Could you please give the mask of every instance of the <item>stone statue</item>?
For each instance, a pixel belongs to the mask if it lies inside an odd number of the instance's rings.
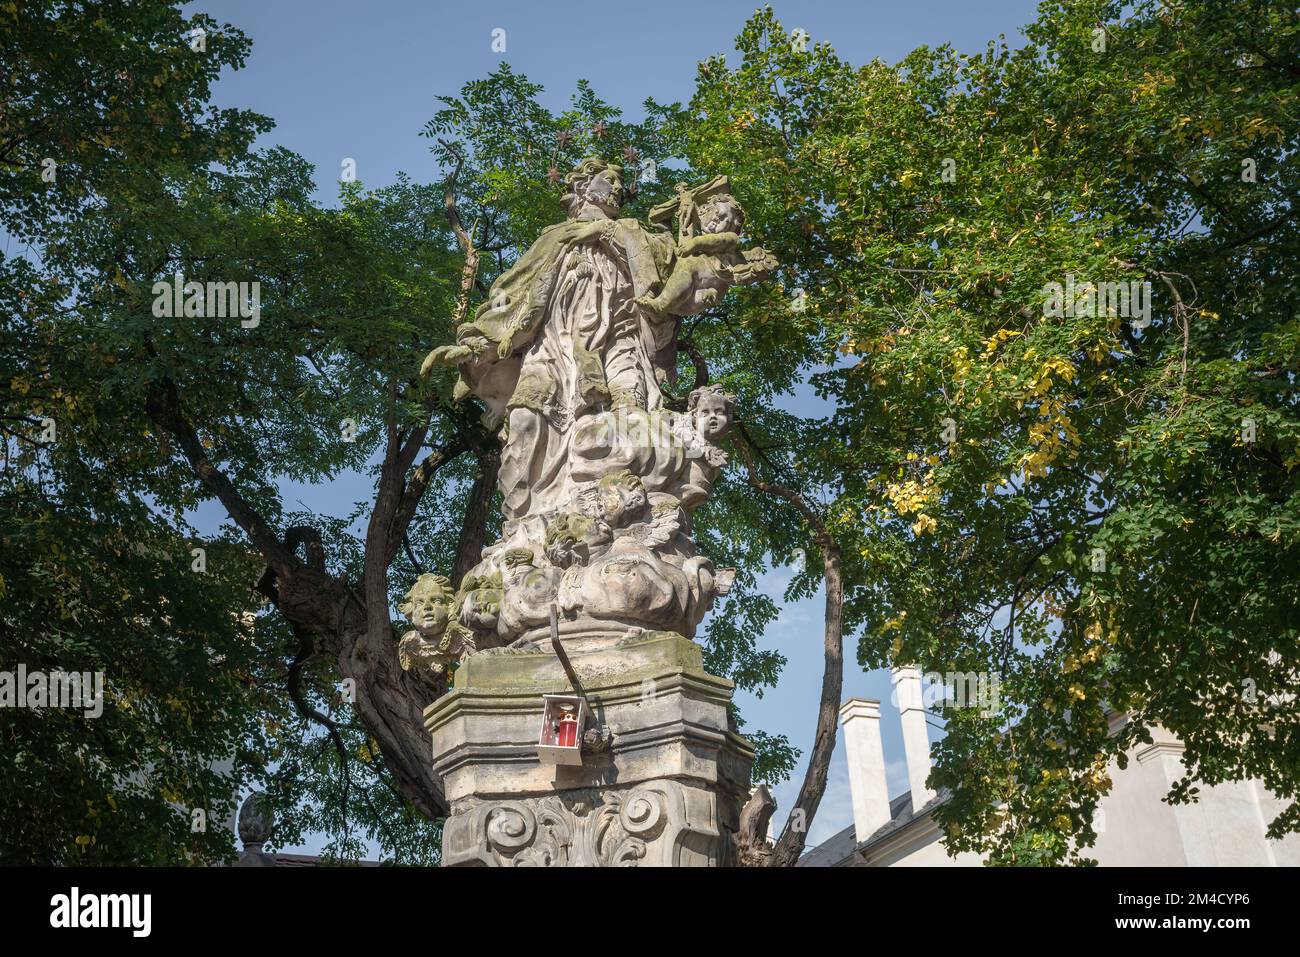
[[[656,313],[670,312],[676,315],[692,315],[716,304],[732,284],[753,284],[769,278],[777,266],[775,259],[763,249],[740,250],[740,231],[744,221],[744,211],[730,194],[728,178],[723,176],[694,191],[678,186],[678,199],[652,210],[651,219],[668,214],[676,207],[681,224],[676,263],[663,288],[657,295],[644,295],[637,300],[642,307]]]
[[[406,615],[414,628],[403,636],[398,645],[399,660],[405,671],[420,666],[442,675],[450,664],[479,648],[472,626],[478,608],[465,609],[466,594],[453,594],[450,580],[444,576],[426,573],[420,576],[397,608]],[[471,620],[462,624],[463,616]]]
[[[648,230],[634,220],[616,218],[621,205],[621,168],[590,158],[568,175],[564,203],[570,216],[566,222],[547,228],[523,257],[494,283],[488,301],[480,306],[472,320],[458,328],[457,345],[433,352],[432,361],[456,361],[460,368],[457,398],[471,392],[487,405],[486,423],[493,428],[505,420],[507,437],[499,476],[506,519],[517,519],[562,506],[568,493],[568,437],[574,421],[588,412],[616,406],[659,407],[662,403],[656,372],[669,362],[668,347],[675,344],[675,321],[640,310],[634,299],[660,288],[675,256],[671,236]]]
[[[503,497],[504,531],[455,590],[447,579],[423,575],[402,607],[416,629],[402,639],[402,666],[440,669],[474,651],[511,643],[549,647],[549,609],[555,603],[561,612],[560,631],[576,651],[610,647],[631,632],[668,631],[690,638],[717,595],[726,593],[734,574],[697,554],[691,538],[691,512],[706,500],[727,457],[719,445],[735,416],[734,399],[716,384],[692,391],[685,415],[665,408],[662,388],[675,380],[679,318],[716,304],[731,285],[762,281],[777,267],[766,250],[739,248],[744,213],[723,176],[694,189],[679,186],[677,198],[652,210],[649,225],[619,216],[622,200],[621,167],[587,158],[567,176],[563,202],[568,219],[544,230],[532,247],[492,285],[488,298],[457,331],[456,344],[435,348],[424,362],[423,375],[442,363],[458,366],[457,401],[473,394],[486,406],[485,424],[499,431],[504,441],[498,480]],[[668,227],[678,219],[676,239]]]

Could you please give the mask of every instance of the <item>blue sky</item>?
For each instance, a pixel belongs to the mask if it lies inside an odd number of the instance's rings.
[[[436,109],[435,96],[455,94],[465,82],[485,76],[503,60],[545,88],[542,103],[553,109],[565,108],[579,78],[589,80],[598,94],[636,120],[646,96],[664,102],[690,98],[697,61],[717,53],[735,55],[732,40],[756,6],[749,2],[658,0],[654,3],[520,2],[467,4],[410,0],[210,0],[185,6],[238,27],[254,41],[246,69],[224,75],[216,89],[217,104],[255,109],[278,123],[261,144],[286,146],[316,165],[320,200],[332,203],[344,158],[355,159],[358,178],[371,188],[389,185],[400,170],[423,182],[438,174],[420,131]],[[950,43],[963,51],[976,52],[1003,33],[1014,42],[1021,26],[1035,19],[1035,4],[1029,0],[912,0],[908,3],[853,0],[772,4],[786,29],[803,28],[814,42],[828,41],[849,62],[896,61],[918,46]],[[737,698],[750,727],[785,734],[806,754],[813,737],[822,671],[822,597],[786,604],[763,644],[781,649],[789,661],[779,685],[761,698],[742,693]],[[907,789],[900,731],[886,672],[865,673],[855,665],[855,641],[847,640],[844,696],[880,698],[891,797]],[[283,483],[285,505],[340,515],[371,494],[369,479],[351,474],[321,487]],[[853,822],[842,747],[833,760],[827,793],[809,835],[810,847]],[[803,775],[802,763],[792,780],[775,788],[780,809],[774,830],[790,807]],[[792,570],[780,566],[762,577],[763,587],[780,603]],[[802,390],[790,397],[789,408],[807,415],[823,413]],[[200,527],[211,529],[224,516],[209,506],[200,511]],[[505,53],[492,50],[493,30],[505,30]],[[316,843],[292,850],[316,851]]]

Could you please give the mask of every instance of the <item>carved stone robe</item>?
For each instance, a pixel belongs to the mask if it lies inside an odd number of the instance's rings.
[[[676,319],[659,317],[636,306],[635,297],[656,293],[671,270],[675,249],[669,233],[648,231],[633,219],[609,220],[603,238],[581,239],[591,220],[570,220],[547,229],[518,263],[500,277],[472,321],[458,328],[458,342],[485,338],[490,345],[460,367],[463,380],[488,406],[487,422],[491,427],[506,420],[507,431],[499,476],[508,521],[567,507],[571,491],[569,442],[577,419],[609,408],[616,399],[653,410],[663,406],[658,380],[675,366]]]

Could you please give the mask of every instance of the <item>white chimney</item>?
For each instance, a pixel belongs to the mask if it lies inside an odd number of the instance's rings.
[[[850,698],[840,708],[849,774],[856,838],[861,843],[891,819],[880,725],[880,701],[871,699]]]
[[[926,708],[923,700],[922,677],[919,668],[912,666],[891,668],[891,679],[895,688],[895,697],[901,718],[903,742],[913,811],[918,811],[936,795],[926,784],[931,768]]]

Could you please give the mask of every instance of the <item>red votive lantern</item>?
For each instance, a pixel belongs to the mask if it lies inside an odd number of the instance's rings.
[[[561,747],[574,747],[577,742],[577,731],[578,721],[572,705],[565,704],[561,706],[562,713],[558,723],[557,736],[557,744]]]
[[[545,694],[543,698],[542,718],[537,750],[540,763],[556,765],[582,765],[581,730],[584,726],[587,707],[585,698],[575,695],[557,695]]]

